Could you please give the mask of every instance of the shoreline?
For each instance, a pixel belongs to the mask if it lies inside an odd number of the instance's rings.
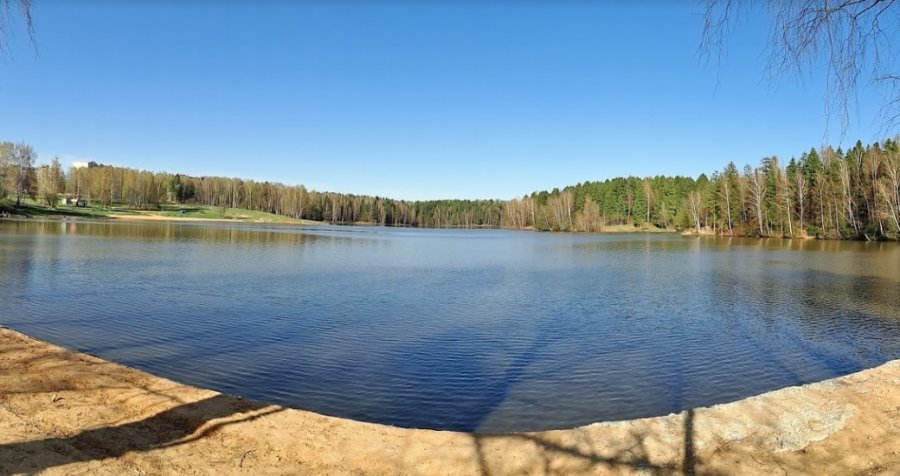
[[[110,214],[102,218],[114,220],[153,221],[189,222],[208,223],[242,223],[265,224],[304,225],[312,225],[320,223],[307,220],[297,221],[254,220],[250,219],[224,218],[175,217],[171,216],[147,214],[137,215],[128,215]]]
[[[0,474],[44,472],[48,474],[181,474],[186,473],[215,474],[608,474],[770,474],[774,471],[795,474],[900,473],[900,390],[900,359],[836,379],[778,390],[734,402],[664,416],[625,421],[596,423],[574,429],[497,435],[399,428],[338,418],[256,402],[182,384],[38,340],[0,326]]]
[[[80,220],[97,221],[122,221],[183,222],[206,223],[224,223],[231,224],[238,223],[261,224],[296,225],[308,226],[311,225],[320,225],[324,223],[307,220],[297,221],[286,221],[251,219],[223,218],[182,217],[159,215],[145,214],[139,215],[110,214],[106,215],[89,216],[71,215],[58,215],[34,217],[35,216],[18,216],[0,217],[0,220],[45,221],[76,221]]]
[[[300,220],[290,219],[284,221],[251,219],[185,217],[147,214],[118,214],[112,213],[106,215],[86,216],[65,214],[35,217],[15,215],[7,217],[0,216],[0,220],[29,220],[52,221],[87,220],[141,221],[162,222],[229,223],[273,224],[310,226],[311,225],[374,227],[419,229],[428,230],[495,230],[516,231],[540,233],[567,233],[582,234],[586,233],[601,234],[677,234],[680,230],[659,228],[646,228],[616,225],[603,227],[598,230],[589,232],[581,231],[547,231],[530,228],[478,227],[443,227],[439,228],[421,227],[409,227],[361,222],[347,223],[334,223],[313,221],[304,219]]]
[[[58,214],[38,216],[0,214],[0,220],[30,220],[59,221],[84,219],[89,220],[112,220],[188,222],[201,223],[231,223],[274,224],[307,226],[314,225],[374,227],[446,230],[500,230],[547,233],[598,234],[678,234],[685,237],[695,237],[769,239],[800,240],[800,241],[897,242],[896,239],[831,238],[809,235],[805,233],[794,236],[762,236],[733,234],[704,229],[699,232],[692,228],[679,229],[624,225],[608,225],[594,231],[571,230],[561,231],[539,230],[533,227],[514,228],[482,226],[468,227],[420,227],[393,225],[383,225],[367,222],[333,223],[285,217],[277,219],[255,219],[250,217],[220,218],[192,217],[161,215],[142,210],[131,214],[110,213],[103,215]]]

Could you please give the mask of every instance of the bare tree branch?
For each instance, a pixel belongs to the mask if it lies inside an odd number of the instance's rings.
[[[897,63],[900,52],[895,43],[900,27],[900,11],[895,0],[763,0],[764,9],[771,22],[767,75],[772,82],[786,75],[814,75],[818,67],[824,66],[826,93],[824,100],[826,119],[836,115],[841,118],[841,134],[848,129],[856,96],[861,87],[873,85],[889,93],[881,112],[886,130],[900,123],[900,85],[897,79]],[[719,63],[724,56],[725,40],[730,28],[737,22],[738,11],[745,8],[753,8],[754,3],[731,0],[704,0],[705,12],[703,33],[700,46],[702,54],[707,58],[715,58]]]
[[[14,15],[13,10],[14,4],[17,4],[19,13],[24,21],[31,44],[36,47],[34,31],[34,26],[31,5],[31,0],[0,0],[0,54],[6,53],[7,49],[9,25]]]

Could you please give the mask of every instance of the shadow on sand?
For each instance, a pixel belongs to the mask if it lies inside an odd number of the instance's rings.
[[[218,395],[196,402],[182,404],[139,421],[84,431],[74,436],[22,442],[0,445],[0,475],[38,472],[54,467],[72,463],[118,457],[130,452],[141,452],[185,444],[208,436],[225,426],[254,420],[284,410],[280,407],[257,404],[224,395]],[[226,421],[207,423],[227,417]]]
[[[493,476],[510,473],[509,468],[502,467],[503,457],[503,449],[509,441],[528,444],[534,448],[533,454],[538,458],[531,463],[528,473],[551,475],[627,473],[636,472],[644,474],[665,475],[696,475],[698,462],[694,447],[694,410],[689,410],[684,413],[683,434],[683,457],[681,465],[674,463],[653,463],[645,441],[647,436],[634,431],[621,441],[621,449],[610,452],[597,450],[586,435],[583,441],[565,442],[555,441],[552,437],[540,434],[509,434],[505,435],[471,434],[476,449],[478,461],[478,472],[486,476]],[[716,475],[714,471],[702,471],[702,474]]]

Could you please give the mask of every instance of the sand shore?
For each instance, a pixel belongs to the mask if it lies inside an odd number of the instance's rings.
[[[404,429],[352,421],[250,401],[184,385],[46,343],[0,327],[0,475],[24,473],[67,474],[490,474],[900,474],[900,360],[833,380],[771,392],[737,402],[655,418],[595,424],[574,429],[536,433],[489,435]]]

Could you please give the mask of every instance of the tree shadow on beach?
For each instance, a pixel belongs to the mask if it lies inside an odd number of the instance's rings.
[[[69,411],[47,419],[35,415],[25,422],[26,427],[39,426],[41,439],[28,441],[24,434],[20,440],[0,444],[0,475],[33,473],[68,464],[119,457],[131,452],[143,452],[190,443],[211,435],[225,426],[251,421],[284,410],[279,406],[261,404],[226,395],[218,394],[196,401],[189,401],[189,394],[179,394],[177,385],[153,384],[121,377],[122,367],[97,359],[80,356],[62,348],[34,345],[15,335],[11,335],[0,345],[0,402],[4,403],[3,409],[14,415],[25,412],[30,414],[61,405]],[[101,406],[111,390],[116,396],[111,410],[122,412],[122,420],[126,419],[125,409],[141,407],[145,416],[157,408],[164,409],[140,420],[83,430],[76,434],[66,433],[65,427],[90,428],[86,423],[56,426],[53,419],[92,411],[89,403]]]
[[[143,452],[186,444],[206,437],[226,426],[250,421],[282,411],[281,407],[254,403],[225,395],[216,395],[199,401],[182,404],[138,421],[88,430],[73,436],[12,443],[0,445],[0,475],[38,472],[54,467],[73,463],[119,457],[132,452]]]
[[[712,470],[697,471],[699,461],[694,448],[694,410],[687,410],[683,417],[682,461],[672,460],[668,462],[654,461],[646,443],[647,435],[634,430],[615,443],[616,448],[598,448],[587,433],[565,440],[546,433],[497,434],[471,434],[477,457],[477,472],[489,476],[520,471],[524,468],[504,467],[504,449],[508,447],[508,443],[529,445],[532,449],[531,453],[534,457],[525,472],[546,475],[629,473],[634,472],[657,475],[672,475],[719,474]]]

